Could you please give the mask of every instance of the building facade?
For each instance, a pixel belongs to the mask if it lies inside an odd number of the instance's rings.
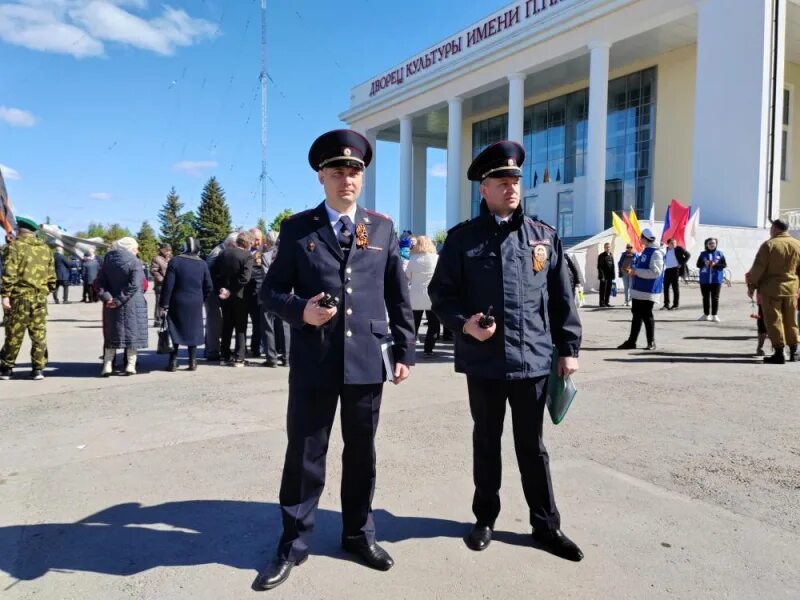
[[[426,231],[426,150],[430,147],[447,149],[446,222],[449,227],[476,214],[479,198],[477,187],[466,180],[465,173],[473,157],[490,143],[504,138],[519,141],[526,149],[523,181],[524,211],[554,225],[563,238],[591,237],[610,225],[610,211],[634,209],[646,219],[652,205],[659,220],[672,197],[700,209],[703,223],[736,228],[764,228],[770,218],[800,210],[800,130],[794,120],[800,117],[800,0],[519,0],[352,89],[350,107],[340,118],[371,139],[400,143],[400,229]],[[379,151],[366,175],[364,203],[375,208],[375,170],[382,167]]]

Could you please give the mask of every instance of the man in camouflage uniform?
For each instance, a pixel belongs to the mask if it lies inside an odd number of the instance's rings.
[[[17,220],[19,232],[16,240],[6,250],[2,280],[2,303],[6,316],[6,330],[5,343],[0,354],[0,380],[10,379],[26,330],[30,333],[31,343],[32,379],[42,380],[47,354],[46,337],[47,295],[55,289],[56,282],[53,256],[47,245],[35,236],[38,226],[33,220],[21,216]]]

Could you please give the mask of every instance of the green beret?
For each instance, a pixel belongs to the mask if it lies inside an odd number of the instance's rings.
[[[35,232],[39,230],[39,225],[35,221],[28,217],[19,216],[15,218],[19,229],[26,229]]]

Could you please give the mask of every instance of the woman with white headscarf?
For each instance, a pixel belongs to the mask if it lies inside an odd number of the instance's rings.
[[[106,256],[96,282],[99,297],[103,304],[103,320],[104,348],[102,376],[106,377],[111,374],[115,350],[119,348],[126,350],[125,375],[134,375],[136,371],[136,362],[138,350],[148,347],[148,323],[147,306],[144,294],[144,272],[138,256],[138,243],[134,238],[125,237],[116,241]]]
[[[190,237],[185,240],[184,253],[173,258],[168,265],[160,299],[161,316],[166,316],[168,329],[175,348],[170,355],[167,370],[172,372],[177,371],[178,347],[183,345],[188,347],[189,361],[189,370],[193,371],[197,369],[196,347],[204,343],[203,308],[204,302],[212,292],[213,286],[208,266],[198,255],[200,248],[195,238]]]

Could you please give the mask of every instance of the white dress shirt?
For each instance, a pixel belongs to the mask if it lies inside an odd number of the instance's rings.
[[[331,226],[334,231],[334,233],[337,237],[343,225],[338,220],[343,216],[347,216],[350,218],[351,222],[355,224],[355,217],[357,205],[353,204],[348,211],[344,213],[340,213],[333,209],[325,202],[325,207]],[[351,230],[351,234],[355,233]]]

